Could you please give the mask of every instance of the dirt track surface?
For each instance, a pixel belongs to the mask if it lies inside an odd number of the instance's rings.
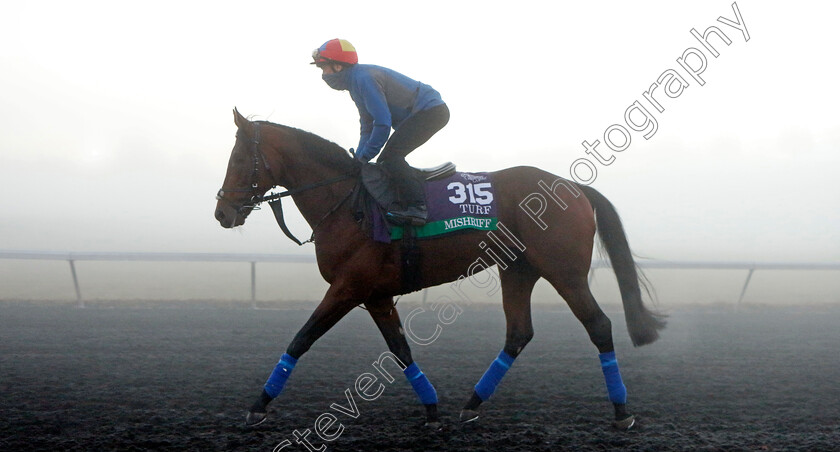
[[[283,394],[271,404],[268,422],[251,430],[243,427],[243,417],[286,345],[309,315],[309,310],[200,309],[195,307],[159,309],[0,306],[0,450],[253,450],[269,452],[286,439],[293,442],[285,451],[305,451],[304,445],[295,444],[294,431],[313,430],[315,421],[322,413],[333,413],[345,429],[338,438],[328,443],[312,432],[308,437],[314,447],[326,446],[326,451],[409,451],[702,450],[840,450],[840,309],[748,309],[741,312],[684,310],[671,313],[670,323],[659,342],[635,350],[630,344],[621,314],[610,312],[620,365],[629,394],[629,409],[638,416],[638,426],[630,432],[618,432],[610,428],[611,411],[595,351],[581,325],[563,307],[535,311],[535,338],[519,358],[491,400],[483,405],[480,421],[460,426],[456,418],[471,389],[504,344],[504,319],[500,308],[467,308],[454,324],[444,325],[440,338],[429,346],[413,345],[414,358],[437,388],[444,427],[438,432],[422,428],[423,410],[402,374],[373,402],[355,398],[359,414],[355,419],[331,408],[332,403],[348,406],[345,393],[387,348],[366,312],[356,309],[300,360]],[[417,322],[430,335],[434,326]]]

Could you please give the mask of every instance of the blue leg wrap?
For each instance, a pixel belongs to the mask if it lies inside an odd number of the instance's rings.
[[[610,352],[599,354],[601,365],[609,395],[610,401],[617,404],[626,404],[627,394],[626,388],[622,380],[614,350]]]
[[[289,377],[298,360],[289,355],[284,353],[272,372],[265,384],[264,388],[267,394],[273,398],[277,397],[282,392],[287,380]]]
[[[502,350],[486,371],[475,387],[475,392],[482,401],[486,401],[494,392],[497,386],[513,363],[515,359]]]
[[[428,379],[416,363],[413,363],[404,370],[404,373],[407,379],[412,386],[421,401],[424,405],[433,404],[437,404],[438,402],[436,391]]]

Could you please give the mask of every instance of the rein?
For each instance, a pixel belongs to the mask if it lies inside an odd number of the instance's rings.
[[[342,206],[352,195],[358,187],[358,183],[335,205],[317,222],[312,227],[312,232],[309,239],[302,242],[294,236],[285,224],[282,206],[282,198],[288,196],[311,189],[330,184],[353,177],[354,173],[350,173],[334,178],[277,194],[272,194],[262,199],[263,201],[267,201],[273,212],[278,225],[287,237],[300,246],[305,244],[314,242],[315,231],[319,225]]]
[[[282,198],[317,188],[333,184],[350,178],[358,174],[358,168],[339,176],[292,189],[279,193],[272,193],[267,196],[259,193],[258,185],[259,177],[260,161],[267,172],[272,182],[276,180],[273,175],[267,159],[259,148],[260,140],[260,123],[254,123],[254,134],[251,143],[254,165],[252,172],[252,183],[249,188],[233,189],[220,189],[217,194],[216,199],[225,201],[232,204],[224,195],[229,192],[251,192],[252,196],[247,203],[243,204],[237,211],[240,215],[245,209],[260,210],[259,204],[267,201],[273,212],[278,225],[287,237],[300,246],[314,242],[315,229],[346,202],[358,188],[358,181],[350,191],[319,220],[312,227],[312,233],[309,239],[302,242],[293,235],[285,223],[282,207]],[[275,185],[269,189],[273,189]]]

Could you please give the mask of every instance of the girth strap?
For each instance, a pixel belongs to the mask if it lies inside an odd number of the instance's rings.
[[[419,290],[423,288],[421,270],[420,266],[422,257],[416,238],[416,230],[414,226],[404,226],[404,234],[400,244],[401,256],[401,277],[402,293],[410,293]]]

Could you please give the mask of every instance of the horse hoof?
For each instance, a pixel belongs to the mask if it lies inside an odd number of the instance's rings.
[[[624,431],[630,430],[635,424],[635,416],[631,415],[621,420],[616,420],[613,424],[616,429]]]
[[[460,414],[460,423],[467,423],[475,421],[480,417],[478,411],[469,409],[463,409]]]
[[[251,427],[256,426],[262,424],[266,420],[267,416],[267,412],[252,412],[248,411],[245,422],[246,426]]]

